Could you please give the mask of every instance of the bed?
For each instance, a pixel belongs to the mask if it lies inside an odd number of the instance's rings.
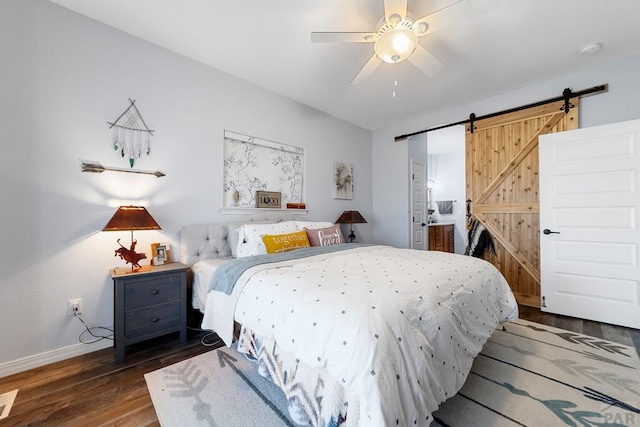
[[[282,388],[287,398],[292,419],[303,425],[338,426],[429,425],[439,404],[456,393],[464,383],[474,358],[499,324],[517,319],[517,304],[505,280],[495,267],[481,259],[448,253],[395,248],[387,246],[343,243],[335,240],[333,223],[298,221],[282,218],[257,221],[246,220],[223,225],[190,225],[181,230],[181,261],[193,267],[192,306],[203,313],[202,328],[215,331],[226,344],[256,360],[261,373]],[[262,237],[287,236],[324,230],[332,244],[308,246],[266,255],[261,244]]]

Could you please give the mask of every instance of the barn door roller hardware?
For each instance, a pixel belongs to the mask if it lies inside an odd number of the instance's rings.
[[[474,123],[477,119],[475,113],[471,113],[469,119],[469,126],[468,131],[471,133],[473,133],[477,128]]]
[[[576,106],[569,101],[572,97],[572,92],[570,88],[566,88],[565,90],[564,88],[563,95],[564,105],[562,108],[566,114],[567,113],[569,112],[571,108],[575,107]]]
[[[527,109],[549,104],[560,101],[564,101],[563,109],[567,114],[574,105],[569,100],[583,96],[605,92],[608,90],[608,84],[603,84],[576,92],[574,92],[569,88],[564,89],[561,96],[521,106],[481,116],[476,116],[473,112],[468,119],[448,124],[395,137],[396,142],[405,140],[410,137],[429,132],[454,126],[470,124],[468,129],[471,134],[476,128],[474,123],[480,120],[486,119]]]

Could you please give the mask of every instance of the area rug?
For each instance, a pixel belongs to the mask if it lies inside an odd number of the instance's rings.
[[[640,360],[635,348],[564,330],[522,320],[518,320],[495,332],[474,361],[471,374],[458,394],[441,405],[434,417],[441,425],[459,426],[640,426]]]
[[[458,394],[442,404],[434,414],[434,426],[640,426],[640,360],[634,348],[548,326],[522,320],[518,320],[495,332],[476,359],[467,381]],[[147,383],[160,424],[165,427],[180,426],[295,426],[287,412],[285,395],[273,384],[259,375],[255,364],[233,350],[225,348],[212,351],[145,375]]]
[[[220,348],[144,375],[161,427],[186,426],[254,427],[273,426],[297,426],[288,415],[286,399],[283,393],[275,384],[259,375],[256,364],[232,348]]]

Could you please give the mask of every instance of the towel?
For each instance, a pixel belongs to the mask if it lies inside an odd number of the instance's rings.
[[[452,200],[446,200],[444,201],[437,201],[438,210],[440,214],[451,214],[453,213],[454,205],[454,201]]]

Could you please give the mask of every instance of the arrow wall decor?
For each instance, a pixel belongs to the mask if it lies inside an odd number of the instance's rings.
[[[80,160],[81,164],[81,168],[82,172],[101,173],[106,171],[110,171],[132,173],[140,174],[153,175],[157,177],[157,178],[162,177],[167,175],[160,171],[147,171],[143,170],[131,169],[112,167],[106,167],[102,165],[98,162],[92,161],[86,161]]]

